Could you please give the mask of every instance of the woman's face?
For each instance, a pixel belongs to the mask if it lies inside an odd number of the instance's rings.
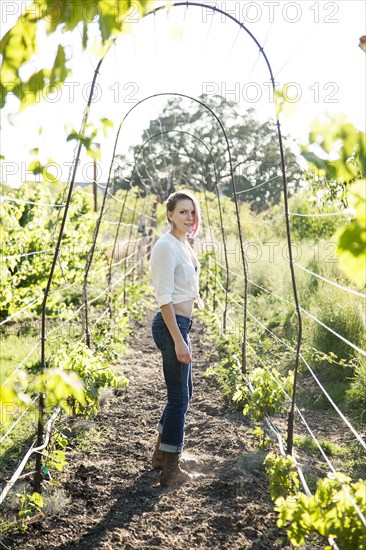
[[[172,223],[174,230],[181,234],[185,234],[190,233],[193,231],[195,219],[195,210],[194,205],[191,199],[185,199],[177,201],[177,202],[173,212],[168,212],[168,218]]]

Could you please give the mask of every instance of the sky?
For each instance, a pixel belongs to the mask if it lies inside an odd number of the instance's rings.
[[[288,112],[281,117],[282,132],[293,136],[297,144],[307,142],[311,121],[342,113],[360,129],[365,129],[365,54],[358,46],[360,36],[366,33],[366,3],[362,0],[315,1],[311,0],[228,1],[205,2],[205,7],[183,6],[160,11],[139,21],[131,14],[131,33],[120,38],[107,54],[99,73],[97,91],[90,113],[90,122],[101,128],[100,118],[112,119],[114,126],[105,137],[100,129],[96,141],[100,144],[101,158],[98,162],[98,179],[101,184],[106,183],[119,124],[131,108],[149,95],[166,92],[184,93],[196,98],[202,94],[219,95],[238,104],[240,112],[253,107],[262,121],[275,116],[275,108],[271,91],[269,72],[256,44],[246,31],[220,13],[214,13],[207,5],[213,5],[237,18],[255,37],[266,53],[279,89],[287,85],[286,95]],[[62,181],[67,180],[75,142],[66,143],[66,137],[71,130],[80,128],[88,93],[98,58],[91,50],[82,53],[80,31],[47,37],[40,33],[40,53],[24,70],[24,76],[50,62],[59,39],[66,45],[73,73],[64,87],[34,106],[18,112],[19,102],[10,96],[1,118],[2,132],[2,182],[15,186],[32,178],[27,170],[29,163],[36,158],[30,154],[30,149],[39,148],[39,160],[44,164],[50,162],[49,171]],[[143,102],[132,110],[124,122],[117,145],[117,153],[125,153],[129,147],[139,142],[141,133],[151,118],[157,117],[167,99],[155,98]],[[3,0],[1,4],[2,35],[12,26],[28,2]],[[76,178],[80,182],[91,182],[93,178],[93,160],[83,154]],[[91,33],[97,34],[97,24],[91,24]],[[155,1],[154,6],[165,5],[160,1]],[[190,101],[184,103],[188,110]]]

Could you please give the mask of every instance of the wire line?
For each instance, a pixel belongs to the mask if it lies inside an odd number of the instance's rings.
[[[61,208],[65,207],[65,203],[57,204],[42,203],[24,200],[25,199],[19,199],[2,195],[0,195],[0,202],[3,201],[7,201],[11,202],[28,204],[43,207],[50,207]]]
[[[295,262],[293,262],[293,265],[312,275],[329,284],[339,289],[350,293],[358,297],[360,297],[364,299],[366,298],[366,294],[360,292],[347,287],[341,285],[322,276],[314,272],[309,270],[306,268]]]

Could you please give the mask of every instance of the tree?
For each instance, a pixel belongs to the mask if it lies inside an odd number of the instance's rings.
[[[165,195],[176,185],[187,184],[193,189],[202,190],[203,186],[209,191],[215,191],[216,181],[222,194],[232,196],[229,157],[224,135],[219,123],[205,106],[195,101],[187,106],[187,99],[175,98],[169,100],[159,117],[150,121],[149,126],[142,134],[141,143],[131,148],[132,162],[128,160],[127,156],[117,155],[118,166],[114,175],[114,189],[127,188],[131,185],[140,187],[143,194],[150,191]],[[256,118],[254,109],[250,109],[241,115],[236,103],[225,101],[220,95],[209,99],[199,98],[201,102],[211,108],[221,121],[227,133],[231,152],[237,191],[242,200],[250,202],[254,211],[261,211],[280,201],[282,190],[282,179],[279,148],[276,128],[270,120],[260,124]],[[299,187],[301,179],[301,170],[297,162],[295,154],[288,147],[286,151],[287,177],[291,194]]]

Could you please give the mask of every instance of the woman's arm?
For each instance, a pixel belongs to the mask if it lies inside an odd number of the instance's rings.
[[[182,335],[177,324],[175,315],[175,311],[172,303],[171,303],[160,306],[161,313],[175,344],[175,350],[178,360],[183,363],[188,363],[192,361],[192,358],[188,346],[184,340]]]
[[[152,252],[151,263],[151,269],[154,287],[156,292],[158,304],[160,308],[165,323],[173,339],[175,346],[175,350],[178,360],[183,363],[189,363],[191,360],[191,355],[188,347],[183,338],[176,321],[175,312],[172,301],[172,295],[174,291],[174,273],[176,265],[176,259],[174,250],[164,242],[164,246],[160,245],[154,247]]]

